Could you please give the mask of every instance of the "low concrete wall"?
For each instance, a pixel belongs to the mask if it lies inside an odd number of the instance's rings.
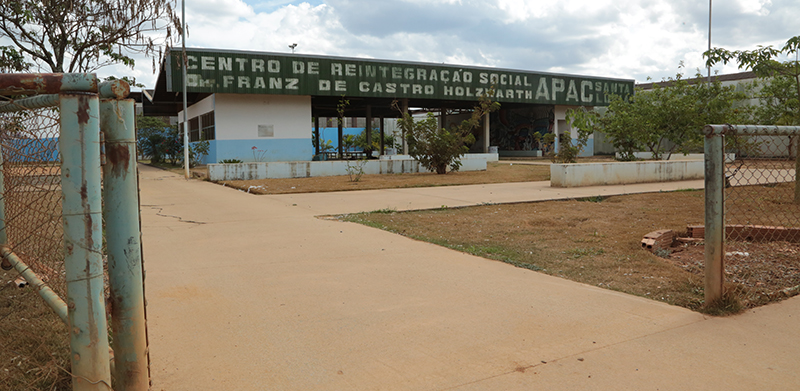
[[[468,162],[472,162],[474,161],[478,162],[482,160],[489,162],[494,162],[499,161],[499,153],[467,153],[461,157],[462,165],[466,165]],[[413,157],[410,155],[394,154],[396,155],[382,155],[378,158],[381,160],[413,160]],[[485,169],[485,167],[481,169]]]
[[[503,157],[542,157],[542,150],[518,151],[508,151],[500,150],[499,155]]]
[[[563,164],[551,164],[551,187],[571,187],[624,184],[689,180],[704,178],[704,160],[683,161],[650,161],[628,162],[597,163]]]
[[[689,154],[685,155],[680,153],[675,153],[670,156],[669,161],[701,160],[705,159],[704,158],[704,154],[699,153],[693,154]],[[653,154],[650,152],[634,152],[634,156],[638,159],[647,160],[653,160]],[[733,162],[735,159],[735,153],[727,153],[726,156],[726,162]],[[618,151],[616,155],[617,160],[622,156]],[[666,160],[666,154],[663,154],[661,160]]]
[[[272,179],[348,175],[348,162],[351,167],[357,167],[360,161],[322,161],[272,162],[225,164],[211,164],[207,166],[209,181]],[[417,161],[407,156],[399,159],[394,155],[390,159],[370,160],[363,162],[364,174],[393,174],[427,172]],[[470,154],[462,157],[460,171],[477,171],[486,170],[488,159],[493,158],[497,161],[497,154]]]

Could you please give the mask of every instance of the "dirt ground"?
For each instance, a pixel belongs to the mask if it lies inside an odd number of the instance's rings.
[[[361,190],[396,188],[423,187],[515,182],[536,181],[550,180],[550,170],[549,165],[539,165],[489,162],[486,171],[466,171],[452,172],[442,175],[431,173],[368,175],[361,176],[359,181],[352,181],[350,176],[339,176],[281,179],[273,179],[238,181],[221,181],[220,184],[256,194],[278,194],[320,192]]]
[[[704,217],[704,191],[680,191],[669,193],[654,193],[579,200],[484,206],[430,211],[374,213],[343,216],[344,220],[359,222],[480,256],[584,283],[646,297],[697,310],[703,307],[703,245],[691,244],[674,248],[663,258],[642,249],[641,240],[646,233],[661,229],[671,229],[686,236],[687,225],[702,225]],[[800,245],[783,242],[763,243],[742,243],[728,244],[726,252],[748,252],[747,256],[732,254],[726,262],[726,289],[736,294],[737,303],[724,311],[730,313],[768,303],[796,294],[800,283]]]
[[[724,260],[725,280],[736,285],[737,293],[746,307],[754,307],[796,295],[800,292],[800,244],[784,242],[767,242],[761,243],[734,241],[728,241],[725,246],[726,255]],[[670,248],[670,253],[664,257],[675,265],[689,272],[702,277],[704,270],[704,244],[680,244]]]

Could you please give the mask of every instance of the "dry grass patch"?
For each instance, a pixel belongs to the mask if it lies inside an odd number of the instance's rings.
[[[485,171],[465,171],[453,172],[443,175],[438,175],[434,173],[388,174],[364,175],[356,182],[350,181],[349,176],[337,176],[302,178],[251,180],[243,181],[222,181],[218,183],[256,194],[277,194],[323,192],[399,188],[445,186],[478,184],[541,181],[550,180],[550,170],[549,165],[538,165],[489,162]]]
[[[63,322],[45,303],[35,290],[29,287],[17,288],[12,282],[19,275],[14,271],[0,271],[0,336],[0,389],[25,391],[44,390],[72,390],[71,377],[66,369],[70,368],[69,355],[69,335]]]
[[[576,200],[488,206],[397,213],[389,211],[345,216],[346,220],[366,224],[469,253],[575,281],[641,296],[696,310],[711,311],[703,307],[703,284],[702,263],[686,267],[670,257],[699,250],[702,255],[702,245],[687,245],[672,254],[661,254],[671,259],[662,258],[642,249],[640,242],[644,234],[659,229],[670,229],[684,233],[688,224],[703,224],[704,196],[702,191],[680,191],[671,193],[655,193]],[[736,300],[740,305],[731,305],[721,312],[729,313],[786,297],[773,293],[800,283],[797,271],[798,259],[795,246],[784,244],[773,248],[789,249],[786,256],[764,253],[770,259],[780,259],[783,268],[743,268],[732,263],[726,271],[729,291],[736,295]],[[741,283],[758,279],[761,283]]]

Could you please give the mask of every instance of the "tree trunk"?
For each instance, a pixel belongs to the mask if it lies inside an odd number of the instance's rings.
[[[447,166],[446,164],[441,164],[436,166],[436,173],[439,174],[446,174],[446,170]]]

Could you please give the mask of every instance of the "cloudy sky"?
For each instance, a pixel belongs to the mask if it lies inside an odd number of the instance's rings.
[[[554,1],[520,0],[320,0],[308,1],[259,0],[186,0],[187,47],[290,52],[288,44],[297,43],[297,53],[488,66],[516,69],[628,78],[644,83],[650,77],[656,80],[675,75],[682,61],[690,74],[705,66],[701,55],[708,45],[708,2],[693,0],[566,0]],[[759,45],[782,45],[788,38],[800,34],[797,18],[800,13],[800,0],[719,0],[713,3],[712,46],[733,49],[751,49]],[[110,68],[99,73],[131,74],[150,89],[155,83],[151,62],[142,58],[135,69]],[[736,66],[717,68],[722,73],[737,72]]]

